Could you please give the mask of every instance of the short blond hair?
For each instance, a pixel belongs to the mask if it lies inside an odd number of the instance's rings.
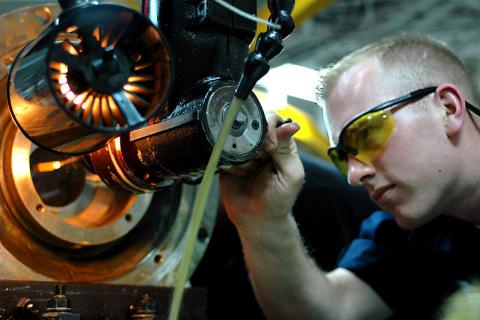
[[[341,75],[353,66],[369,58],[377,58],[383,71],[386,70],[398,79],[399,87],[406,92],[430,86],[435,86],[445,82],[449,82],[458,86],[472,103],[478,104],[480,100],[480,94],[476,83],[461,60],[444,44],[430,37],[421,35],[402,34],[385,38],[367,45],[345,56],[334,64],[320,70],[319,83],[317,87],[317,95],[319,102],[327,99]]]

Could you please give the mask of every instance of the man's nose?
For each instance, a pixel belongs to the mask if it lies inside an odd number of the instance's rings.
[[[363,185],[365,181],[372,177],[376,171],[373,165],[363,162],[359,160],[352,156],[348,156],[348,168],[347,179],[349,184],[353,186],[359,186]]]

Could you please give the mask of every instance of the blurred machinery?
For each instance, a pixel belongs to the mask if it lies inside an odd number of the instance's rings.
[[[0,286],[9,294],[0,298],[0,318],[25,319],[76,319],[74,298],[87,291],[96,298],[109,291],[113,314],[104,311],[103,317],[114,319],[125,316],[148,315],[154,320],[151,297],[166,300],[169,295],[156,286],[171,286],[180,260],[197,182],[203,171],[243,69],[243,62],[255,33],[256,24],[234,14],[212,0],[194,1],[187,0],[143,1],[142,14],[128,7],[79,1],[59,1],[61,7],[54,5],[25,8],[0,17],[1,42],[0,47],[0,171]],[[242,106],[222,153],[220,167],[243,163],[256,155],[266,131],[265,117],[257,98],[252,93]],[[215,220],[218,197],[216,186],[211,195],[198,237],[192,271],[204,252]],[[247,0],[233,2],[244,11],[256,13],[256,2]],[[53,288],[53,282],[104,283],[98,287],[75,285]],[[96,319],[91,308],[82,307],[82,319]],[[202,310],[193,308],[187,315],[199,318]],[[122,309],[123,297],[131,302],[129,312]],[[192,289],[190,293],[198,296],[198,292]],[[128,287],[133,284],[145,287]]]

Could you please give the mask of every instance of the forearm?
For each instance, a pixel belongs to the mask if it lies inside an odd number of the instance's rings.
[[[289,216],[271,221],[267,224],[246,230],[239,230],[250,275],[257,297],[268,319],[338,319],[337,312],[338,308],[335,306],[337,294],[334,287],[307,254],[293,218]]]

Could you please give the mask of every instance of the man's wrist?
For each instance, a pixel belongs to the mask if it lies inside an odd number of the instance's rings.
[[[256,223],[251,225],[247,225],[237,226],[237,230],[242,241],[243,242],[248,242],[250,246],[259,247],[269,250],[274,250],[281,247],[284,250],[286,242],[293,239],[298,239],[298,231],[293,217],[291,213],[290,214],[262,219]]]

